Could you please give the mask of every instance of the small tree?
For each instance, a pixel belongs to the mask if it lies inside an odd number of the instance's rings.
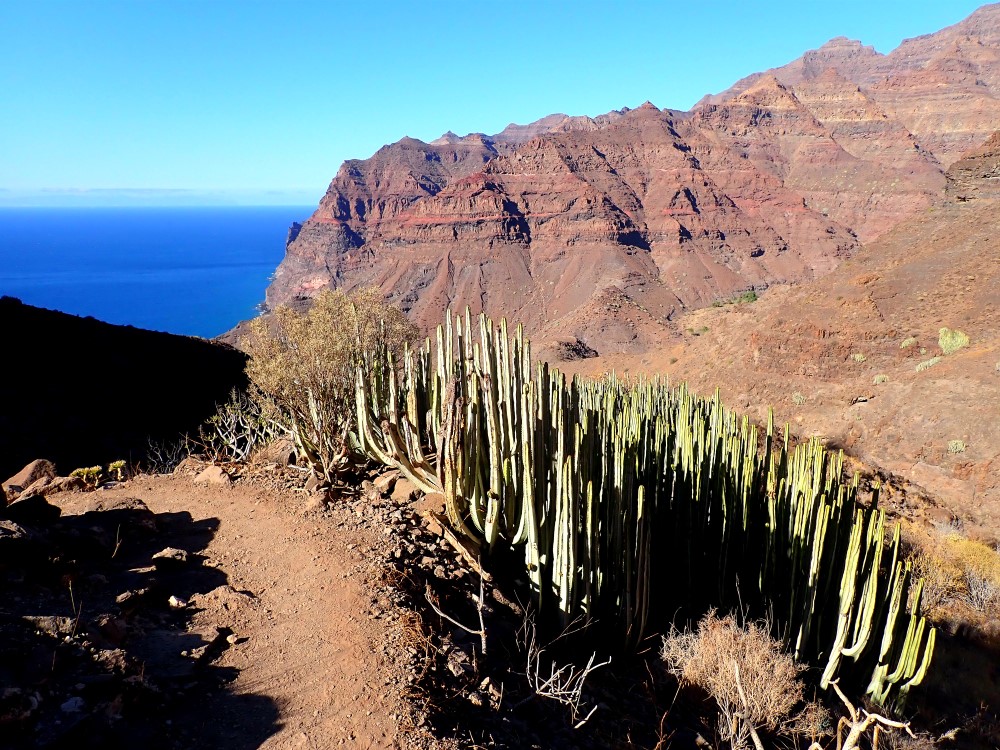
[[[376,289],[364,289],[349,295],[341,291],[323,291],[314,299],[311,307],[304,314],[285,306],[278,307],[271,316],[255,319],[250,326],[250,335],[242,343],[249,356],[247,375],[262,397],[270,400],[279,412],[301,455],[305,457],[314,472],[328,482],[347,468],[355,457],[356,440],[351,435],[355,422],[355,374],[357,364],[365,354],[383,346],[398,354],[406,343],[418,337],[418,329],[396,308],[388,304]]]

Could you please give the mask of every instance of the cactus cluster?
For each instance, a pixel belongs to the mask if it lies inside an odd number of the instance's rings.
[[[925,676],[933,653],[934,633],[919,612],[919,586],[907,611],[910,565],[899,560],[899,532],[887,546],[884,513],[877,506],[877,487],[867,507],[859,502],[858,479],[845,482],[841,455],[828,453],[817,439],[794,447],[776,435],[772,419],[764,432],[724,407],[719,397],[703,399],[659,379],[628,381],[610,375],[600,380],[570,379],[543,363],[531,364],[530,345],[519,326],[513,334],[480,315],[476,332],[468,310],[463,317],[451,317],[421,349],[407,351],[400,369],[385,350],[366,358],[357,372],[358,443],[371,458],[398,468],[424,491],[443,493],[449,522],[456,530],[490,550],[523,555],[540,616],[558,625],[580,618],[632,645],[674,616],[696,617],[713,607],[737,608],[756,615],[771,614],[778,634],[798,660],[822,667],[822,685],[843,677],[858,683],[880,704],[898,703]]]

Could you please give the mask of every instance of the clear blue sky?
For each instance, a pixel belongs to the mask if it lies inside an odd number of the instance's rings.
[[[0,5],[0,204],[44,190],[131,190],[121,200],[156,200],[160,189],[186,189],[191,200],[212,202],[225,193],[263,202],[316,203],[343,159],[368,157],[380,146],[406,135],[429,141],[446,131],[496,133],[511,121],[525,123],[553,112],[593,115],[650,100],[659,107],[687,109],[706,93],[720,91],[745,74],[782,64],[836,36],[845,34],[887,53],[904,38],[930,32],[959,21],[981,4],[964,0],[835,2],[589,2],[377,2],[373,0],[307,2],[195,0],[4,0]]]

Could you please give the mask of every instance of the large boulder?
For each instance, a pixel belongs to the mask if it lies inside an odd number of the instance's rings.
[[[80,476],[62,477],[58,476],[54,477],[43,476],[38,479],[27,487],[21,492],[21,496],[25,496],[41,494],[46,496],[68,491],[81,490],[86,489],[86,484]]]
[[[28,463],[25,467],[2,483],[3,488],[8,497],[21,494],[27,489],[43,480],[51,481],[57,477],[56,467],[51,461],[44,459],[37,459]]]
[[[287,466],[295,463],[296,453],[294,443],[289,438],[281,437],[273,440],[253,454],[249,463],[260,465],[269,464],[275,464],[279,466]]]
[[[56,520],[61,514],[61,509],[49,503],[43,495],[22,495],[4,509],[3,514],[6,518],[18,524],[29,525],[43,525]]]
[[[85,489],[86,485],[82,478],[77,476],[69,477],[57,477],[48,481],[45,487],[45,494],[50,495],[62,492],[76,491]]]

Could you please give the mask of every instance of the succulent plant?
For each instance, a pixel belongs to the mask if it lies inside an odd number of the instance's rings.
[[[653,620],[661,623],[680,612],[694,616],[717,606],[773,615],[775,629],[798,660],[821,667],[823,685],[846,676],[882,704],[898,703],[925,676],[934,650],[934,631],[919,614],[919,595],[908,613],[901,611],[911,578],[908,564],[900,563],[898,527],[890,545],[885,545],[885,517],[877,506],[878,488],[867,506],[860,504],[858,479],[844,480],[842,454],[827,452],[817,438],[792,448],[787,433],[780,439],[770,418],[765,433],[724,406],[718,394],[707,400],[657,378],[625,382],[612,374],[598,380],[570,379],[544,363],[532,364],[529,344],[519,325],[511,336],[506,325],[480,315],[476,329],[468,309],[463,316],[450,316],[423,348],[407,352],[401,369],[386,352],[376,353],[357,369],[358,441],[371,458],[396,467],[423,489],[443,493],[449,522],[455,530],[493,551],[500,545],[522,551],[541,620],[560,627],[579,617],[630,645],[639,643]]]

